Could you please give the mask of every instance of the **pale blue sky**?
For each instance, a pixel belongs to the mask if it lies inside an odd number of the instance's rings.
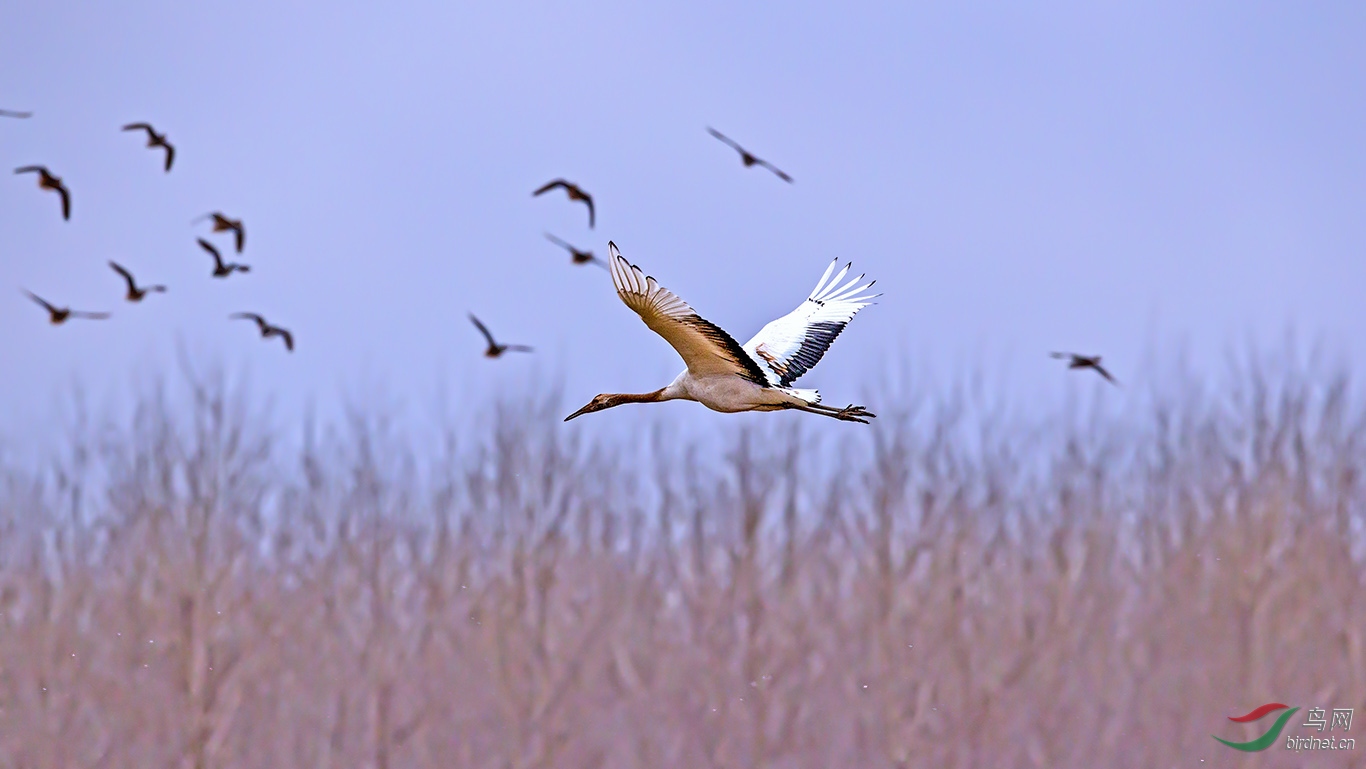
[[[601,391],[649,391],[682,369],[673,351],[615,299],[605,270],[572,267],[543,231],[604,253],[607,240],[741,341],[801,300],[833,256],[850,257],[886,294],[858,317],[803,384],[838,404],[858,400],[890,356],[945,374],[979,365],[1019,399],[1097,391],[1045,357],[1052,348],[1100,352],[1131,389],[1144,383],[1143,355],[1179,343],[1213,359],[1250,336],[1272,346],[1289,326],[1359,366],[1365,359],[1366,221],[1366,7],[1358,3],[1030,3],[1028,9],[964,3],[853,8],[822,3],[419,3],[133,2],[112,3],[10,2],[0,6],[0,108],[35,110],[34,119],[0,121],[0,432],[14,442],[45,423],[72,380],[115,400],[144,371],[173,372],[176,345],[250,375],[285,414],[312,398],[324,407],[373,387],[420,405],[442,387],[452,400],[484,404],[494,392],[562,376],[571,408]],[[249,275],[213,281],[190,219],[216,208],[246,220]],[[690,403],[593,414],[564,429],[621,430],[652,408],[665,419],[728,420]],[[80,308],[114,310],[112,321],[51,327],[19,288]],[[49,165],[72,189],[73,219],[62,223],[56,198],[8,170],[31,162]],[[296,331],[299,349],[291,356],[225,316],[253,309]],[[468,312],[479,314],[504,341],[535,344],[539,354],[486,361]],[[795,185],[741,165],[735,153],[705,134],[711,124],[793,175]],[[583,206],[530,191],[563,175],[597,198],[598,228],[588,231]],[[166,132],[179,151],[173,172],[120,125],[145,119]],[[172,293],[126,305],[110,257]]]

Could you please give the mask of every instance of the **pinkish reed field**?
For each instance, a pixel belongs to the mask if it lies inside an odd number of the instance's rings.
[[[1345,376],[1247,365],[1227,392],[1183,386],[1126,423],[1044,414],[1031,428],[976,418],[968,396],[896,411],[897,395],[877,397],[879,421],[810,447],[811,425],[796,418],[717,423],[719,452],[678,444],[658,429],[630,447],[565,428],[559,403],[502,404],[484,426],[454,430],[431,452],[366,413],[289,451],[246,396],[213,376],[190,382],[188,409],[153,393],[130,423],[76,430],[64,458],[37,472],[8,467],[0,496],[0,765],[18,767],[603,767],[1037,767],[1362,766],[1366,744],[1345,754],[1235,753],[1210,738],[1256,736],[1225,719],[1268,701],[1366,710],[1366,598],[1362,597],[1366,487],[1366,416]]]

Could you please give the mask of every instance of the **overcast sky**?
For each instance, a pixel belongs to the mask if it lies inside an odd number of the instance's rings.
[[[492,394],[562,380],[570,409],[602,391],[650,391],[670,381],[683,365],[614,295],[605,270],[572,266],[544,231],[605,254],[607,241],[741,341],[803,299],[832,257],[849,258],[884,291],[801,382],[839,405],[863,398],[867,382],[896,358],[944,376],[981,367],[1006,398],[1125,397],[1145,383],[1145,357],[1182,344],[1214,369],[1231,344],[1278,344],[1288,327],[1354,365],[1366,362],[1366,195],[1366,4],[1030,3],[1028,8],[884,3],[881,11],[821,3],[418,3],[130,2],[0,4],[0,108],[35,111],[31,120],[0,119],[0,437],[15,446],[46,424],[72,381],[113,402],[155,372],[173,374],[178,344],[196,361],[247,373],[280,414],[377,392],[420,407],[442,391],[458,411],[487,403]],[[213,281],[192,218],[215,209],[245,219],[250,274]],[[677,403],[616,409],[565,425],[565,430],[625,430],[647,410],[704,425],[736,418]],[[1061,371],[1050,349],[1103,353],[1127,388],[1099,396],[1103,383]],[[114,310],[113,320],[52,327],[20,288],[80,309]],[[537,353],[488,362],[466,313],[474,311],[505,341],[535,345]],[[8,168],[45,163],[70,186],[74,215],[63,223],[57,198]],[[555,176],[578,182],[597,199],[597,228],[589,230],[583,205],[530,192]],[[255,310],[296,332],[293,356],[227,314]],[[147,120],[179,149],[172,173],[122,123]],[[754,168],[705,132],[718,128],[793,175],[794,185]],[[109,258],[171,291],[129,306]]]

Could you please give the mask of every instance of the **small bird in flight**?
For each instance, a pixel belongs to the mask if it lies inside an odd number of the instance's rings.
[[[146,146],[150,148],[160,147],[165,149],[165,159],[164,170],[168,173],[171,169],[175,153],[174,147],[168,143],[165,134],[158,134],[149,123],[132,123],[122,127],[122,131],[144,130],[148,138]]]
[[[23,119],[31,117],[33,113],[31,112],[22,112],[0,109],[0,116],[6,117]]]
[[[601,260],[595,257],[591,251],[580,250],[569,243],[549,233],[545,233],[545,237],[552,242],[560,246],[570,252],[573,264],[581,264],[594,263],[608,270],[607,264]]]
[[[256,323],[262,337],[267,339],[273,336],[281,337],[288,351],[292,352],[294,348],[293,338],[291,332],[283,328],[269,324],[263,317],[257,314],[241,312],[232,314],[229,319],[250,319]]]
[[[204,239],[200,238],[196,240],[203,249],[212,255],[215,261],[215,267],[212,274],[213,277],[222,278],[226,278],[235,271],[246,273],[250,271],[249,265],[233,263],[231,262],[225,264],[218,250],[210,243]]]
[[[1068,369],[1093,369],[1104,378],[1111,383],[1118,386],[1118,382],[1111,375],[1101,364],[1101,355],[1087,356],[1074,353],[1052,352],[1050,358],[1069,360]]]
[[[49,312],[51,325],[59,325],[71,318],[81,318],[98,320],[110,317],[110,313],[104,312],[90,312],[74,311],[69,308],[57,308],[37,295],[25,290],[24,293],[33,301],[42,306]]]
[[[35,172],[39,174],[39,181],[38,186],[42,189],[56,191],[61,196],[63,216],[64,220],[69,220],[70,214],[70,197],[69,192],[62,182],[61,178],[50,173],[46,167],[34,165],[17,168],[14,173],[18,174]]]
[[[509,351],[522,352],[533,352],[532,348],[524,345],[514,345],[498,344],[494,339],[486,327],[471,313],[469,316],[473,323],[483,335],[487,341],[488,347],[485,352],[485,357],[492,358],[498,358],[505,352]]]
[[[125,268],[111,260],[108,263],[110,267],[124,278],[127,283],[128,289],[125,297],[127,301],[136,303],[141,301],[150,292],[164,293],[167,288],[163,285],[154,285],[143,287],[137,286],[133,275]]]
[[[556,179],[546,184],[535,191],[532,196],[538,196],[557,187],[563,187],[571,201],[582,201],[588,206],[590,229],[594,227],[595,215],[594,204],[591,196],[576,185],[563,179]]]
[[[712,128],[708,127],[707,131],[713,136],[734,149],[740,154],[744,167],[750,167],[756,165],[766,168],[785,181],[790,183],[794,180],[787,174],[770,163],[757,157],[731,139]]]
[[[213,222],[212,232],[218,232],[231,230],[235,232],[237,253],[242,253],[244,246],[244,226],[240,219],[234,220],[227,217],[220,212],[213,212],[197,218],[195,222],[211,218]]]

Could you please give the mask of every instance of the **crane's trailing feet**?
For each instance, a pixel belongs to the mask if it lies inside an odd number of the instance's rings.
[[[799,410],[847,421],[865,423],[876,416],[861,406],[833,407],[821,405],[818,391],[791,387],[798,378],[815,366],[854,315],[878,296],[865,293],[874,283],[861,284],[862,275],[845,282],[851,264],[836,272],[837,260],[832,262],[808,298],[791,313],[766,325],[756,336],[743,346],[719,327],[700,317],[688,304],[623,258],[614,243],[609,243],[609,267],[619,298],[679,353],[687,367],[670,385],[649,393],[601,393],[565,420],[627,403],[646,403],[680,399],[693,400],[719,412]]]

